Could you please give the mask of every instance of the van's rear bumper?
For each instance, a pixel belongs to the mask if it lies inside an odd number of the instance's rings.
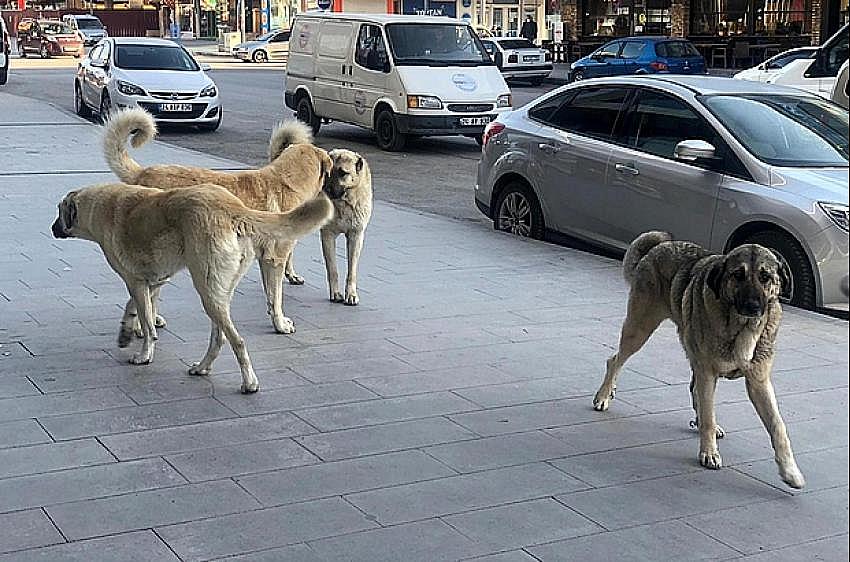
[[[427,116],[396,114],[397,125],[400,132],[406,134],[438,136],[443,135],[478,135],[483,134],[486,124],[466,126],[460,124],[461,118],[473,118],[488,117],[490,123],[499,116],[495,114],[459,115],[435,116]]]

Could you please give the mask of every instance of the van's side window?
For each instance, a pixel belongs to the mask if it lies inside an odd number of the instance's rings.
[[[360,27],[357,42],[357,46],[355,54],[355,62],[366,69],[378,71],[383,71],[388,60],[386,48],[380,27],[374,25],[364,24]]]

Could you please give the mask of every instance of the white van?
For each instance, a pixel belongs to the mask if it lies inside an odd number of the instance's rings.
[[[392,151],[402,150],[409,135],[463,135],[480,140],[486,126],[500,114],[509,111],[512,104],[510,90],[469,24],[465,21],[429,16],[330,13],[297,15],[293,24],[286,75],[285,104],[295,110],[297,117],[318,132],[322,120],[336,120],[361,126],[375,131],[379,148]]]
[[[819,47],[813,58],[796,59],[785,66],[765,82],[802,89],[829,99],[832,93],[838,72],[843,63],[848,60],[848,37],[850,37],[850,25],[846,25]]]

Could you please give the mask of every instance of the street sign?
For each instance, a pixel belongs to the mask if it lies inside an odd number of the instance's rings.
[[[332,4],[332,0],[318,0],[317,5],[319,9],[326,10],[330,9]]]

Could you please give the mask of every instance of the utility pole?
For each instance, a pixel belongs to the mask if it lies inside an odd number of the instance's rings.
[[[193,27],[194,35],[195,39],[199,39],[201,34],[200,24],[201,20],[201,7],[200,0],[193,0]]]
[[[239,25],[240,37],[240,41],[245,41],[246,39],[245,32],[246,24],[245,5],[244,0],[238,0],[237,5],[239,12],[239,20],[238,18]]]

